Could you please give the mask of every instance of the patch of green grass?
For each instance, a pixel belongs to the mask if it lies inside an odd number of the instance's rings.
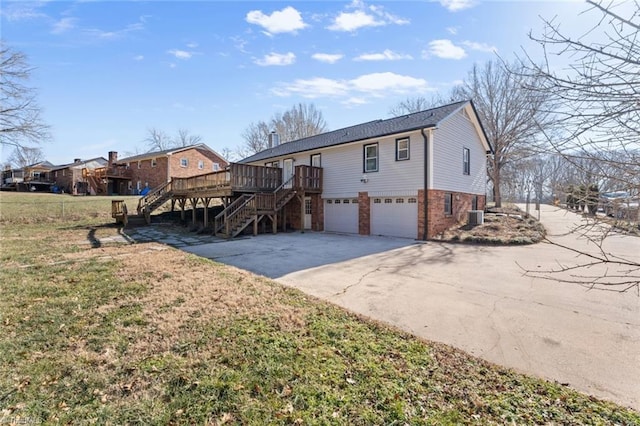
[[[0,423],[21,418],[49,424],[300,424],[640,424],[640,415],[634,411],[592,398],[560,385],[521,375],[485,362],[444,345],[428,343],[387,326],[357,316],[270,281],[177,251],[150,251],[145,254],[159,270],[142,272],[137,276],[121,275],[124,263],[115,256],[105,258],[104,253],[119,254],[118,248],[94,250],[71,242],[85,238],[87,226],[51,225],[7,225],[0,236],[0,293]],[[206,310],[175,315],[196,302],[195,296],[187,292],[155,301],[150,296],[166,287],[171,290],[183,277],[204,277],[199,284],[222,283]],[[172,253],[179,267],[154,260],[153,255]],[[236,291],[240,305],[224,301],[230,291]],[[105,227],[101,232],[116,233],[116,229]],[[141,248],[129,251],[135,257]]]

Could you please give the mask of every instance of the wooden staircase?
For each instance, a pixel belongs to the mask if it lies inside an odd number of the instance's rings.
[[[137,210],[138,215],[143,215],[148,225],[151,221],[150,215],[155,210],[172,198],[172,182],[170,181],[155,188],[143,197],[139,199]]]
[[[275,215],[296,195],[296,191],[291,187],[293,176],[271,193],[259,193],[250,195],[246,194],[241,196],[228,206],[219,214],[215,217],[214,224],[214,234],[220,237],[230,239],[235,237],[245,230],[252,223],[256,226],[263,217],[269,215]]]

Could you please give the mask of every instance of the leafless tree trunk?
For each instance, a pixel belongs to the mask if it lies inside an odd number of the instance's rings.
[[[268,123],[263,121],[251,123],[245,130],[242,135],[244,142],[243,146],[238,148],[238,156],[245,157],[268,148],[268,135],[273,131],[279,134],[281,143],[284,143],[315,135],[327,131],[327,125],[321,112],[312,104],[305,104],[299,103],[283,113],[274,115]]]
[[[26,85],[34,68],[29,67],[26,56],[21,52],[13,50],[0,41],[0,144],[21,147],[27,144],[38,144],[50,138],[48,126],[41,119],[41,109],[36,100],[36,90]]]
[[[454,98],[472,99],[494,150],[494,155],[489,158],[488,169],[489,179],[493,184],[496,207],[500,207],[502,202],[501,191],[502,184],[501,171],[510,163],[519,161],[535,153],[541,134],[541,129],[548,128],[552,123],[548,98],[537,91],[530,89],[537,85],[535,77],[512,74],[502,62],[489,60],[483,67],[475,65],[463,83],[454,90]]]

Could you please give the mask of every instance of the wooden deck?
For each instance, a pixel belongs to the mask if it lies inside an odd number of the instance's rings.
[[[283,184],[283,169],[277,168],[233,163],[225,170],[187,178],[173,178],[171,182],[171,191],[174,198],[208,198],[231,197],[246,193],[272,193]],[[322,193],[322,168],[307,166],[296,166],[290,185],[294,190],[309,193]]]

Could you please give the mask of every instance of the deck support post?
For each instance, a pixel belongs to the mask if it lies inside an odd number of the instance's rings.
[[[176,200],[172,198],[171,203],[171,212],[174,212]]]
[[[255,215],[253,221],[253,235],[256,236],[258,235],[258,217],[259,216]]]
[[[206,228],[208,225],[208,214],[209,204],[212,198],[206,197],[201,200],[203,200],[204,210],[204,227]]]
[[[300,228],[301,234],[305,232],[304,224],[305,212],[305,204],[304,200],[305,198],[305,194],[304,189],[301,193],[297,193],[297,197],[299,198],[301,207],[300,222]]]
[[[273,216],[270,216],[272,223],[272,230],[273,234],[277,234],[277,226],[278,214],[276,213],[275,212]]]
[[[196,207],[199,199],[197,198],[191,198],[190,201],[191,201],[192,209],[192,222],[195,226],[196,222]]]
[[[179,200],[179,204],[181,209],[181,220],[184,221],[185,219],[185,209],[186,199],[182,198]]]

